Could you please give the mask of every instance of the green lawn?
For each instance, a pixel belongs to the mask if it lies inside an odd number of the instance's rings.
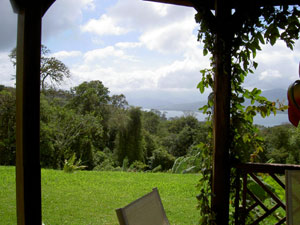
[[[43,222],[47,225],[61,225],[65,224],[74,225],[118,225],[117,218],[115,214],[115,209],[121,207],[151,191],[153,187],[157,187],[160,193],[164,207],[170,222],[173,225],[192,225],[197,223],[198,219],[198,212],[196,209],[197,202],[195,197],[197,194],[195,186],[200,175],[188,174],[183,175],[163,173],[136,173],[114,172],[81,171],[70,174],[55,170],[46,170],[42,169],[42,190]],[[0,225],[11,225],[16,224],[15,170],[15,167],[0,167]]]

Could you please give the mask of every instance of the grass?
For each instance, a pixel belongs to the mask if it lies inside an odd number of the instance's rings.
[[[132,201],[151,191],[153,187],[157,187],[160,193],[163,204],[168,218],[172,225],[190,225],[197,224],[199,214],[196,208],[197,202],[195,196],[198,194],[195,187],[200,175],[190,174],[146,173],[105,172],[91,171],[79,171],[72,174],[67,174],[62,171],[42,169],[42,204],[43,222],[47,225],[61,225],[65,224],[76,225],[117,225],[118,221],[115,213],[115,209],[126,205]],[[16,224],[15,167],[0,167],[0,224],[7,225]]]

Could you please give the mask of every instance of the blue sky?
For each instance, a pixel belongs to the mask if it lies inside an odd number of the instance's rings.
[[[201,96],[196,87],[201,78],[200,70],[209,66],[209,57],[203,57],[201,43],[197,42],[197,31],[198,27],[194,19],[195,12],[193,8],[175,6],[146,2],[139,0],[57,0],[43,18],[43,43],[51,50],[51,54],[65,63],[71,69],[72,77],[64,83],[62,87],[67,89],[84,81],[100,80],[109,88],[112,93],[124,93],[132,102],[157,100],[158,104],[192,102],[205,99],[207,95]],[[276,88],[287,88],[289,84],[298,78],[298,64],[300,60],[300,42],[298,41],[293,52],[286,48],[284,43],[280,42],[275,46],[265,46],[256,59],[259,64],[257,71],[246,80],[245,86],[249,88],[257,87],[266,90]],[[9,0],[0,0],[0,14],[2,18],[0,22],[1,31],[0,42],[0,68],[1,84],[13,86],[15,81],[10,80],[14,70],[7,56],[10,50],[16,45],[16,16],[12,11]]]

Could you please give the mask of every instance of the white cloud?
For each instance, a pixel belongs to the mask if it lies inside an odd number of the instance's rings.
[[[142,43],[138,42],[119,42],[114,45],[117,47],[123,49],[127,49],[141,47],[142,45]]]
[[[255,60],[258,62],[258,68],[255,72],[255,74],[249,74],[245,82],[245,87],[250,88],[256,87],[265,90],[277,88],[287,89],[290,84],[299,78],[298,71],[298,66],[300,59],[300,40],[298,40],[295,46],[293,51],[287,48],[284,42],[279,40],[275,46],[268,45],[264,46],[260,52],[259,51]]]
[[[1,82],[0,84],[7,86],[14,86],[15,82],[14,78],[13,77],[16,73],[15,69],[10,61],[9,57],[8,56],[9,52],[1,52],[0,55],[0,70]]]
[[[119,49],[115,49],[114,46],[106,46],[108,47],[93,50],[89,51],[88,52],[84,54],[84,57],[85,63],[94,63],[100,60],[107,58],[113,58],[117,60],[128,60],[132,59],[132,57],[125,54],[124,51],[123,51]]]
[[[138,32],[140,37],[139,40],[142,43],[137,46],[145,45],[148,49],[166,53],[181,52],[182,48],[186,46],[187,39],[192,35],[193,31],[197,26],[194,18],[195,10],[191,8],[174,6],[170,5],[147,2],[139,0],[120,0],[110,8],[98,19],[94,18],[81,27],[81,30],[85,32],[89,32],[99,36],[108,35],[118,35],[125,34],[131,31]]]
[[[54,2],[43,18],[43,38],[47,39],[51,36],[56,35],[69,29],[78,29],[78,24],[82,19],[83,11],[87,10],[89,11],[95,9],[95,5],[94,0],[59,0]]]
[[[53,57],[60,59],[60,60],[72,57],[77,57],[82,55],[83,54],[79,51],[58,51],[60,52],[56,52],[50,55]]]
[[[185,20],[180,22],[175,23],[155,29],[152,29],[142,34],[140,38],[141,42],[151,50],[155,50],[161,52],[169,53],[176,52],[183,52],[187,51],[187,46],[189,46],[189,42],[193,42],[193,47],[196,47],[197,42],[196,38],[193,38],[193,31],[196,25],[189,20]]]
[[[89,20],[85,25],[81,26],[81,30],[84,32],[88,32],[96,34],[100,36],[105,35],[119,35],[127,33],[130,30],[121,27],[117,25],[113,18],[108,16],[109,15],[103,14],[98,20],[94,19]]]
[[[129,92],[133,90],[156,90],[183,91],[192,90],[196,91],[196,87],[200,79],[200,75],[199,70],[209,65],[208,57],[202,57],[200,48],[197,55],[192,50],[189,55],[187,51],[182,60],[176,60],[166,64],[156,63],[155,62],[150,66],[141,59],[139,60],[132,60],[132,56],[128,55],[126,51],[128,46],[133,47],[131,46],[141,45],[137,43],[119,43],[114,46],[109,46],[105,48],[89,51],[84,54],[81,63],[72,67],[71,70],[74,82],[76,81],[81,82],[85,80],[89,80],[100,79],[111,91],[118,92]],[[127,47],[119,49],[116,46]],[[158,57],[157,61],[161,61]]]
[[[188,7],[183,7],[149,2],[138,0],[119,0],[114,6],[109,9],[107,13],[112,17],[114,17],[118,23],[135,30],[143,31],[167,25],[167,24],[174,23],[184,20],[186,17],[190,17],[194,22],[195,9]]]
[[[265,71],[264,71],[260,74],[259,79],[260,81],[272,78],[278,78],[282,77],[282,73],[281,75],[280,72],[277,70],[273,70],[269,69]]]

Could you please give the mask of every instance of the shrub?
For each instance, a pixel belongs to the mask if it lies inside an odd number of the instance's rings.
[[[130,166],[129,170],[131,171],[138,172],[145,171],[147,167],[147,165],[140,161],[134,161]]]
[[[115,168],[110,160],[106,159],[106,160],[99,165],[96,166],[96,168],[95,166],[93,170],[98,171],[114,171],[115,169]]]
[[[161,164],[162,170],[167,170],[171,168],[172,168],[173,165],[175,160],[175,157],[168,153],[165,149],[161,148],[160,148],[153,151],[153,155],[150,158],[150,165],[152,169],[153,169]]]
[[[76,157],[75,153],[67,160],[66,158],[64,164],[64,169],[63,167],[64,172],[68,173],[72,173],[76,170],[81,170],[87,167],[79,164],[81,164],[81,160],[76,161]]]
[[[176,159],[172,168],[172,173],[196,173],[200,171],[200,153],[195,154],[197,155],[183,156]]]
[[[152,170],[153,173],[160,172],[162,170],[162,166],[160,165],[159,165]]]

